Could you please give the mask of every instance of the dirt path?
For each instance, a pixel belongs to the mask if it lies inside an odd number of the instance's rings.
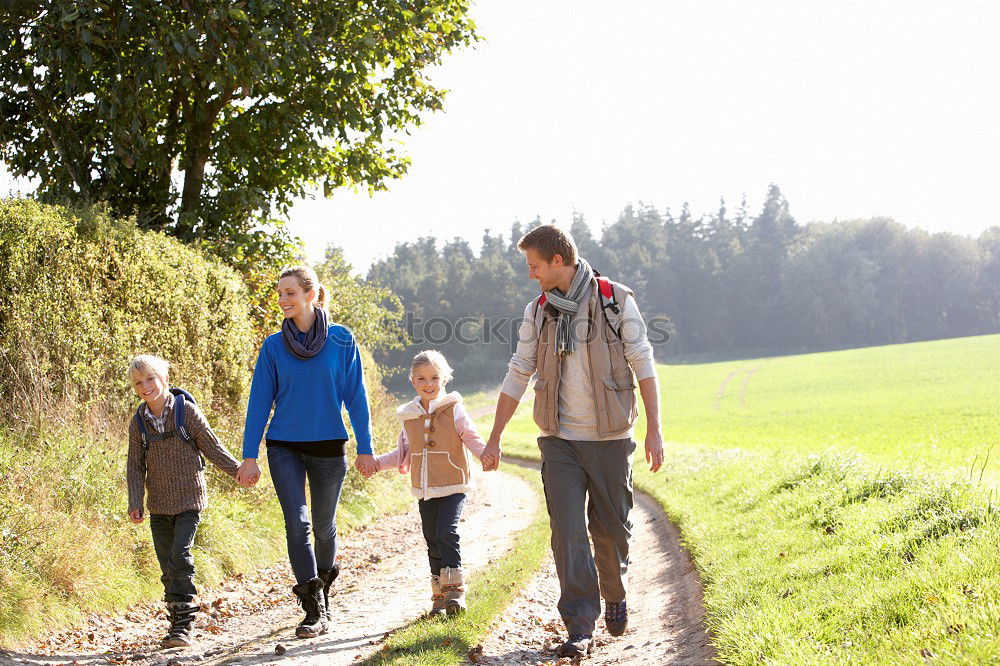
[[[378,651],[387,632],[403,627],[425,611],[430,601],[425,549],[415,508],[406,514],[387,518],[343,538],[340,560],[344,567],[331,608],[336,624],[330,633],[312,640],[296,640],[292,633],[301,613],[288,591],[293,581],[286,563],[266,569],[251,577],[238,577],[203,593],[192,648],[162,651],[157,644],[166,624],[160,604],[140,605],[119,616],[91,616],[85,628],[58,633],[20,651],[0,653],[2,664],[260,664],[278,661],[299,664],[352,664]],[[622,638],[610,638],[599,621],[594,655],[582,661],[586,664],[715,664],[704,627],[700,581],[689,557],[681,547],[678,532],[653,499],[637,491],[633,513],[634,535],[630,573],[630,628]],[[560,589],[550,557],[483,642],[483,655],[476,663],[489,665],[570,663],[555,656],[555,649],[566,634],[556,608]],[[528,525],[540,499],[528,484],[511,474],[479,474],[479,488],[472,494],[461,528],[464,565],[474,571],[508,549],[508,535]]]
[[[588,665],[623,664],[680,664],[699,665],[716,663],[704,626],[701,585],[692,561],[680,544],[679,533],[656,502],[644,493],[636,492],[636,500],[631,517],[633,522],[632,563],[630,567],[629,616],[630,626],[623,637],[613,638],[604,632],[603,620],[599,620],[593,655],[581,662]],[[483,645],[483,657],[477,664],[492,666],[511,664],[558,664],[555,649],[565,637],[565,629],[556,608],[559,595],[559,587],[553,562],[549,556],[538,574],[504,614],[505,621],[491,631],[490,637]]]
[[[184,649],[160,650],[157,643],[166,625],[160,603],[137,606],[120,616],[90,616],[86,627],[49,636],[35,645],[0,655],[0,663],[25,664],[202,664],[225,663],[258,664],[280,659],[284,663],[351,664],[375,652],[386,633],[399,628],[421,615],[430,604],[429,574],[424,544],[415,507],[404,515],[389,517],[344,538],[339,558],[343,568],[330,609],[336,624],[329,634],[310,640],[295,639],[292,632],[302,613],[288,592],[294,581],[286,564],[265,569],[254,576],[233,578],[217,588],[204,591],[199,600],[203,609],[196,621],[193,646]],[[478,487],[471,495],[461,525],[463,564],[472,572],[507,550],[510,534],[528,526],[540,500],[530,485],[517,477],[503,473],[478,474]],[[279,644],[285,652],[283,658],[274,654]]]

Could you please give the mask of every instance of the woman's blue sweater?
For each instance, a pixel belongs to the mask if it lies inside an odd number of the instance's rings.
[[[342,408],[346,406],[355,435],[358,454],[372,454],[370,414],[360,354],[351,331],[342,325],[334,324],[329,326],[327,342],[316,356],[305,360],[296,358],[285,346],[280,331],[266,338],[261,348],[254,372],[248,403],[242,450],[244,458],[256,458],[266,428],[268,439],[298,442],[347,439],[348,435],[342,416]]]

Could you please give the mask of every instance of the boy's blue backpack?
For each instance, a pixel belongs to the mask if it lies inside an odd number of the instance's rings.
[[[193,404],[197,404],[192,395],[183,389],[172,387],[168,389],[174,397],[174,415],[175,431],[168,431],[161,433],[150,433],[142,416],[144,404],[140,404],[134,417],[137,423],[141,438],[142,451],[141,456],[141,469],[146,472],[146,453],[151,442],[160,441],[176,434],[185,442],[192,446],[199,456],[201,469],[205,468],[205,460],[193,438],[188,431],[185,425],[185,402],[189,401]]]

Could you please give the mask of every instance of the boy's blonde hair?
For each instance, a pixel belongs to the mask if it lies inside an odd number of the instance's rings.
[[[166,381],[169,371],[169,362],[159,357],[152,355],[145,354],[136,356],[131,362],[128,369],[128,374],[131,379],[133,373],[138,373],[142,375],[153,373]]]
[[[411,365],[410,376],[411,380],[415,371],[419,367],[428,365],[434,368],[441,376],[441,380],[446,383],[453,378],[453,370],[442,353],[436,350],[426,350],[419,353],[414,357]]]

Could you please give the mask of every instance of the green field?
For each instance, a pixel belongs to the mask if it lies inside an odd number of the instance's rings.
[[[666,436],[672,441],[784,453],[856,452],[879,464],[924,473],[954,472],[967,477],[973,462],[980,462],[1000,436],[1000,335],[711,364],[660,366]],[[987,469],[987,475],[1000,482],[1000,450]]]
[[[986,459],[1000,435],[1000,335],[723,363],[659,366],[668,454],[665,470],[653,476],[637,457],[635,484],[655,496],[679,526],[704,578],[709,623],[720,657],[728,663],[1000,663],[1000,510],[992,493],[1000,477],[1000,451]],[[503,444],[508,454],[538,458],[529,406],[522,406],[508,428]],[[645,424],[638,423],[637,440],[641,443]],[[490,416],[478,420],[487,433]]]

